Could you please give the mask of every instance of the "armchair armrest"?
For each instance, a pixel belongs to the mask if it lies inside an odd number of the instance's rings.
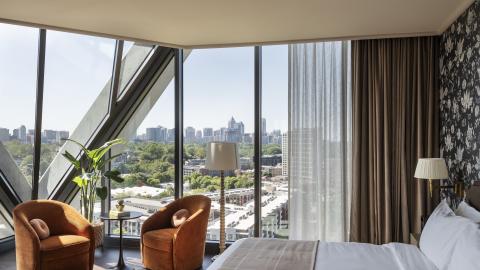
[[[196,213],[189,217],[185,223],[180,226],[174,237],[173,246],[173,252],[175,268],[182,269],[193,269],[199,266],[197,265],[202,262],[205,249],[206,229],[208,225],[208,217],[209,213],[204,210],[206,209],[199,209]]]
[[[40,240],[37,234],[33,228],[30,224],[26,216],[19,211],[15,209],[13,217],[14,221],[15,233],[15,238],[16,254],[17,258],[22,258],[22,260],[17,261],[17,267],[24,267],[29,268],[36,269],[36,264],[39,260]]]

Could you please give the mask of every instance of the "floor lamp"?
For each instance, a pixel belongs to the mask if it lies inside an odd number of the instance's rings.
[[[220,201],[219,199],[220,207],[220,241],[219,245],[220,255],[225,249],[225,195],[224,174],[226,170],[235,170],[239,168],[239,157],[237,145],[236,143],[222,142],[211,142],[207,144],[206,155],[206,162],[205,167],[210,170],[220,171],[221,182],[220,183]]]

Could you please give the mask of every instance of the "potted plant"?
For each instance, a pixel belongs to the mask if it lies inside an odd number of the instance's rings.
[[[106,178],[120,183],[124,181],[118,170],[105,170],[105,164],[121,155],[120,154],[105,158],[105,155],[114,145],[123,144],[124,140],[118,139],[109,141],[100,147],[95,149],[89,150],[82,144],[76,141],[70,139],[66,139],[81,147],[85,154],[85,158],[78,160],[70,153],[66,151],[62,154],[75,168],[80,173],[72,180],[80,189],[80,208],[81,214],[93,225],[95,232],[95,248],[103,244],[103,222],[94,223],[94,217],[93,215],[95,203],[97,199],[97,196],[102,200],[106,199],[108,192],[107,187],[102,184],[102,178]]]

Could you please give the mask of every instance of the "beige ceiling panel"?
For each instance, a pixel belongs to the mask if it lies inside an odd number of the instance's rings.
[[[0,0],[0,20],[57,29],[151,42],[183,48],[212,47],[309,41],[322,40],[431,35],[441,34],[474,0],[289,0],[136,0],[76,0]]]

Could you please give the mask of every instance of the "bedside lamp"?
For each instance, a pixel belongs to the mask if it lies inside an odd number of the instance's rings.
[[[437,180],[448,179],[448,171],[445,160],[442,158],[423,158],[418,160],[415,172],[414,177],[418,179],[428,179],[429,183],[429,190],[430,196],[432,199],[433,185],[433,180]]]
[[[225,249],[225,197],[224,174],[224,170],[234,170],[239,168],[239,155],[236,143],[222,142],[211,142],[207,144],[206,153],[206,160],[205,167],[210,170],[215,170],[220,171],[220,175],[221,179],[220,188],[220,243],[219,242],[220,255]]]

